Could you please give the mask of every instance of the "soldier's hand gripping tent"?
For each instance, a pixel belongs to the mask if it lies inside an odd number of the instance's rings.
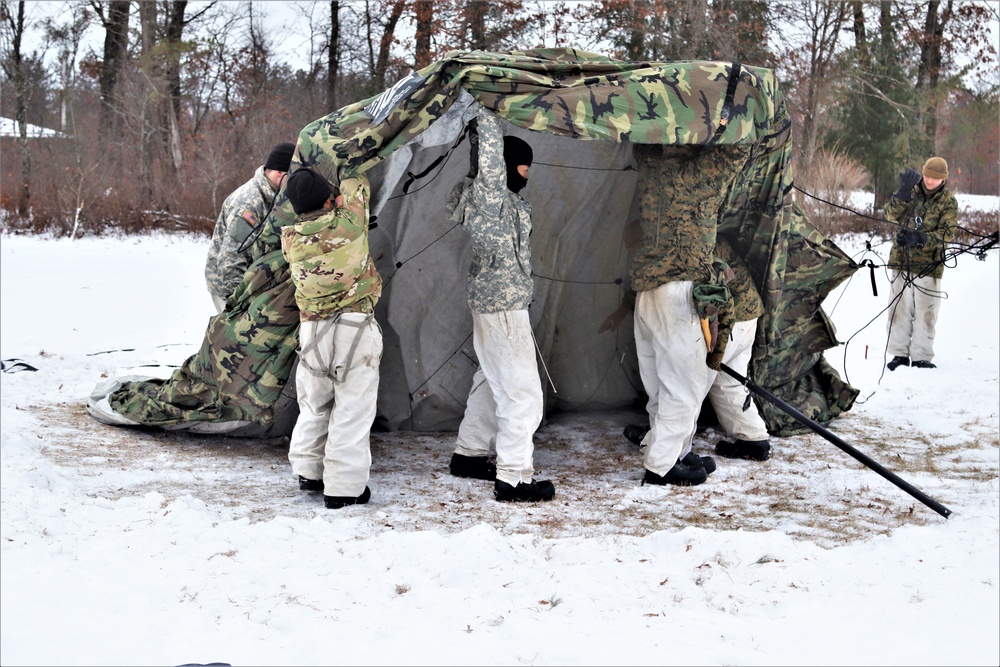
[[[528,139],[536,156],[524,194],[532,203],[534,223],[531,241],[534,294],[530,312],[537,343],[555,392],[549,387],[547,406],[569,410],[606,409],[630,404],[641,391],[629,320],[610,334],[597,335],[601,320],[618,306],[628,286],[628,259],[623,237],[633,214],[636,179],[632,149],[633,144],[740,144],[749,148],[732,168],[737,176],[718,213],[719,229],[748,268],[763,300],[750,371],[757,382],[821,424],[850,408],[858,394],[823,360],[823,352],[838,343],[820,304],[858,266],[810,223],[792,199],[791,124],[774,71],[730,62],[625,62],[567,48],[505,53],[457,52],[407,77],[381,95],[349,105],[311,123],[301,131],[292,168],[309,165],[333,183],[364,173],[372,184],[371,254],[386,287],[375,313],[384,331],[378,422],[391,429],[450,430],[457,428],[475,369],[470,316],[463,291],[471,254],[469,239],[444,212],[449,191],[467,174],[469,144],[463,132],[480,105],[503,119],[506,133]],[[280,252],[280,230],[296,218],[281,194],[253,249],[254,259],[227,310],[210,320],[201,349],[166,380],[124,378],[96,388],[90,402],[91,413],[102,421],[243,434],[276,433],[294,419],[294,399],[283,396],[294,360],[299,317],[287,266]],[[785,435],[805,428],[765,403],[760,408],[772,435]]]

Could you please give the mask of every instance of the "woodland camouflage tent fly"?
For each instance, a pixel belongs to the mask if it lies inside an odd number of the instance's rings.
[[[529,185],[522,193],[533,208],[532,247],[536,297],[529,310],[539,349],[548,410],[607,409],[629,405],[642,395],[629,317],[617,330],[598,333],[602,321],[618,307],[628,287],[628,253],[624,241],[626,227],[634,218],[636,175],[630,145],[637,143],[678,144],[740,143],[753,147],[747,162],[733,165],[736,180],[719,216],[719,229],[747,262],[767,309],[759,321],[750,372],[755,381],[811,418],[824,424],[851,407],[857,394],[825,361],[822,353],[838,343],[821,305],[823,298],[858,266],[812,226],[792,199],[791,123],[773,71],[729,62],[624,62],[566,48],[508,53],[460,52],[410,75],[379,96],[349,105],[302,129],[292,167],[311,165],[334,183],[361,172],[370,177],[373,193],[371,251],[386,288],[375,312],[385,338],[377,423],[388,429],[456,430],[476,366],[464,284],[471,256],[470,238],[443,213],[447,194],[469,169],[469,150],[463,129],[479,103],[507,121],[506,130],[530,142],[535,155]],[[295,218],[283,194],[254,242],[254,261],[223,313],[210,319],[201,348],[166,380],[126,377],[96,387],[87,406],[94,417],[107,423],[245,435],[289,433],[296,414],[291,378],[297,342],[298,317],[288,267],[281,254],[279,229]],[[766,402],[759,405],[772,435],[799,433],[804,427]]]

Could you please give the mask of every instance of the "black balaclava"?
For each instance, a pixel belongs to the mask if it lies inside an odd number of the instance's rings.
[[[520,138],[513,136],[505,136],[503,154],[507,171],[507,186],[512,192],[517,193],[527,185],[527,179],[518,174],[517,167],[521,165],[531,166],[533,155],[532,150],[529,144]]]

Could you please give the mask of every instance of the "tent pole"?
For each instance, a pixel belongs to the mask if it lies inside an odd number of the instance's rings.
[[[914,497],[947,519],[952,511],[928,496],[861,452],[856,449],[822,426],[760,386],[750,379],[741,375],[723,363],[721,369],[756,394],[767,400],[798,421],[823,437],[860,462]]]

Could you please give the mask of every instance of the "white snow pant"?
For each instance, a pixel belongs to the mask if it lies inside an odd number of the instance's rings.
[[[912,277],[912,283],[908,284],[906,278],[912,275],[902,271],[893,271],[891,284],[892,292],[891,298],[896,301],[889,307],[887,353],[891,356],[907,357],[913,361],[931,361],[934,355],[933,346],[937,318],[942,298],[940,291],[941,279],[930,277]]]
[[[543,399],[528,311],[519,310],[494,313],[472,313],[474,332],[473,342],[480,366],[474,376],[463,419],[459,428],[455,453],[467,456],[488,456],[491,443],[495,443],[496,453],[497,479],[515,486],[520,482],[531,483],[533,475],[533,435],[540,423],[543,413]]]
[[[636,346],[640,375],[648,397],[647,408],[651,428],[643,439],[644,467],[657,475],[665,475],[677,461],[696,424],[701,404],[708,391],[707,349],[692,295],[693,283],[689,281],[672,281],[651,290],[637,292],[634,320]]]
[[[372,315],[361,313],[342,313],[339,318],[301,322],[299,333],[299,362],[296,374],[296,388],[300,412],[292,433],[289,454],[293,474],[314,480],[323,479],[325,495],[356,497],[362,494],[368,482],[371,463],[370,429],[376,415],[380,360],[383,348],[381,329]]]
[[[748,441],[758,441],[767,440],[769,436],[765,423],[758,411],[756,404],[752,400],[746,412],[742,408],[748,396],[748,390],[728,374],[712,370],[706,365],[706,385],[708,389],[708,397],[716,413],[721,427],[733,438]],[[756,331],[757,318],[748,321],[735,323],[723,357],[723,362],[739,374],[746,376]],[[691,451],[691,444],[697,428],[696,422],[681,452],[681,458]]]

